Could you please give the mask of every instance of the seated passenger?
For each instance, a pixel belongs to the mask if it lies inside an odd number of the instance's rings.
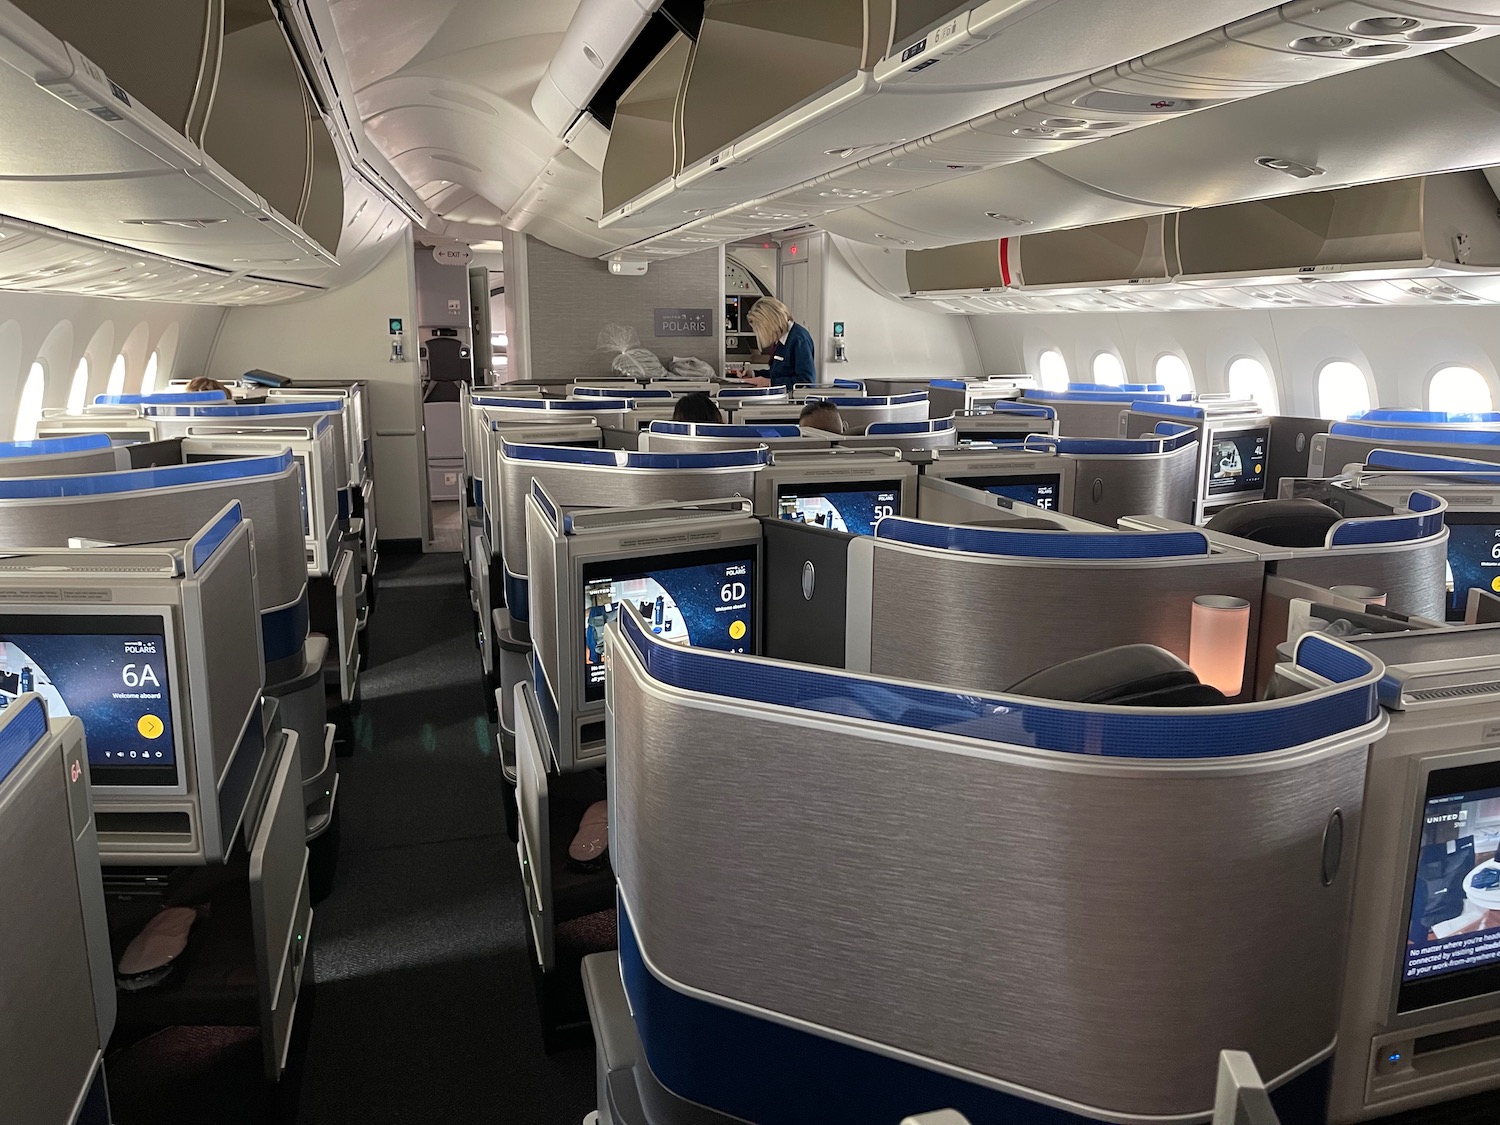
[[[194,393],[212,391],[221,392],[226,399],[233,400],[233,395],[227,386],[216,380],[200,376],[190,381],[186,388],[187,392]]]
[[[676,422],[723,424],[723,417],[718,407],[708,393],[699,391],[685,395],[678,399],[674,407],[672,420]]]
[[[799,426],[838,435],[845,434],[845,425],[838,410],[833,404],[826,402],[811,402],[803,407],[799,417]]]

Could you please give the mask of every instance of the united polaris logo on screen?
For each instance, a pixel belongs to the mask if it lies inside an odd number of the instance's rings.
[[[128,640],[124,642],[125,654],[138,655],[158,655],[158,647],[156,641]]]

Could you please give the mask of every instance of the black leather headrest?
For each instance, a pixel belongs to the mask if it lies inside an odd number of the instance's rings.
[[[1190,667],[1172,653],[1155,645],[1137,644],[1114,648],[1071,660],[1026,677],[1011,687],[1007,693],[1028,697],[1120,706],[1185,707],[1225,705],[1229,699],[1217,689],[1201,683]]]
[[[1219,512],[1206,525],[1206,529],[1270,545],[1288,547],[1316,547],[1324,545],[1329,529],[1343,517],[1333,508],[1317,500],[1305,498],[1256,500],[1233,505]]]

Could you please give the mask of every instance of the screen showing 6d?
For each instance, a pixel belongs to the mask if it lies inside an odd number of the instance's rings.
[[[43,697],[50,717],[76,716],[83,722],[92,782],[97,785],[176,785],[177,776],[166,639],[163,619],[155,616],[17,616],[0,617],[0,705],[7,706],[19,695],[35,691]]]
[[[585,564],[582,577],[585,620],[583,662],[584,700],[591,702],[604,699],[605,690],[605,629],[626,603],[634,605],[653,634],[666,642],[740,653],[754,653],[755,549],[749,545],[697,552]]]

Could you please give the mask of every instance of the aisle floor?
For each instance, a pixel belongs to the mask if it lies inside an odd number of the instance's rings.
[[[169,1032],[118,1055],[112,1072],[118,1125],[284,1125],[577,1125],[594,1104],[593,1057],[583,1050],[544,1055],[523,925],[522,894],[513,845],[505,834],[502,801],[506,799],[492,729],[485,716],[481,674],[459,554],[383,558],[354,756],[340,760],[340,858],[333,893],[316,907],[313,935],[316,986],[303,1037],[305,1057],[287,1077],[278,1106],[259,1087],[259,1044],[252,1032]]]

